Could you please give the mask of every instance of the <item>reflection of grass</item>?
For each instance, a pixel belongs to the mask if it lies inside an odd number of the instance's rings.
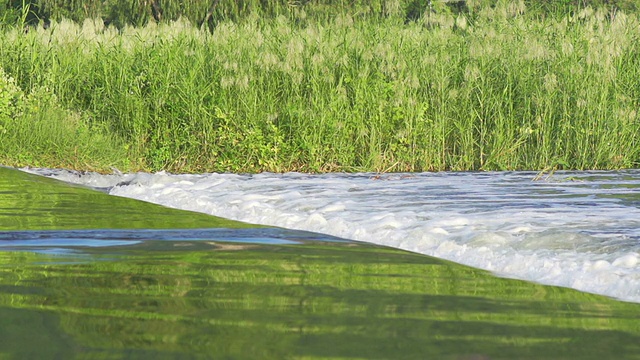
[[[538,16],[506,5],[474,9],[473,19],[440,12],[408,24],[393,16],[383,19],[342,15],[324,19],[312,19],[299,23],[283,16],[270,20],[250,16],[237,23],[222,21],[211,35],[182,22],[116,30],[88,20],[81,27],[66,21],[53,24],[51,31],[40,30],[22,34],[22,28],[0,32],[0,67],[12,76],[25,94],[58,99],[60,108],[49,121],[62,126],[62,118],[74,119],[67,139],[36,128],[38,143],[27,141],[27,118],[4,125],[3,144],[8,144],[0,161],[86,167],[138,167],[184,171],[288,171],[373,170],[377,171],[497,169],[592,168],[635,167],[638,163],[637,134],[640,130],[637,111],[640,28],[638,14],[587,9],[563,18]],[[75,131],[83,135],[74,143]],[[35,111],[32,103],[24,114]]]
[[[485,272],[398,250],[361,245],[323,244],[257,246],[241,251],[210,250],[194,252],[189,250],[157,251],[149,244],[125,248],[92,251],[95,262],[84,264],[39,265],[48,256],[42,255],[4,252],[0,280],[0,305],[7,307],[43,311],[54,314],[60,319],[59,329],[84,349],[107,349],[116,353],[126,351],[211,354],[234,356],[264,352],[267,359],[294,355],[311,357],[390,357],[400,351],[408,357],[429,354],[436,356],[482,352],[493,358],[511,358],[519,353],[531,358],[592,358],[616,354],[621,357],[638,351],[640,305],[620,302],[563,288],[550,287],[494,277]],[[14,276],[20,268],[20,280]]]
[[[113,197],[103,193],[79,187],[65,186],[61,182],[7,168],[0,167],[0,227],[0,231],[19,230],[82,229],[136,228],[150,229],[157,228],[203,228],[220,227],[235,228],[256,226],[197,213],[174,210],[143,202],[119,197]]]

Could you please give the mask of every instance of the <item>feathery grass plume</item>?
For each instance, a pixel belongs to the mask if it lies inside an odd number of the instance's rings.
[[[305,7],[305,22],[284,12],[268,17],[253,15],[236,22],[219,19],[213,32],[194,26],[188,19],[166,20],[140,27],[124,26],[118,29],[90,19],[79,25],[62,20],[52,22],[50,29],[37,29],[26,34],[20,29],[0,30],[0,66],[25,93],[54,94],[58,122],[67,121],[83,135],[95,130],[104,140],[91,142],[126,150],[129,164],[152,170],[191,171],[390,171],[540,169],[552,166],[579,168],[636,167],[640,155],[638,110],[640,63],[638,14],[587,9],[574,15],[541,17],[532,13],[519,2],[501,2],[495,6],[468,1],[469,12],[464,14],[443,10],[409,23],[401,16],[365,16],[347,11],[330,17],[315,15],[317,8]]]

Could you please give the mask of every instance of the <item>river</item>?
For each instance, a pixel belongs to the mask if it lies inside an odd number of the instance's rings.
[[[640,302],[640,170],[562,172],[541,176],[531,172],[493,172],[374,174],[302,174],[298,173],[241,175],[233,174],[201,174],[179,175],[164,173],[148,173],[103,175],[46,169],[26,169],[31,172],[66,181],[98,188],[113,195],[138,199],[180,209],[196,211],[245,222],[310,231],[407,250],[457,262],[493,272],[501,276],[567,287],[633,302]]]
[[[511,256],[533,267],[542,258],[562,270],[583,266],[557,278],[574,279],[596,273],[600,282],[611,276],[610,289],[622,289],[620,282],[634,285],[633,202],[634,175],[618,173],[564,174],[533,184],[529,173],[469,174],[192,175],[136,174],[107,176],[41,169],[37,173],[86,185],[74,185],[0,166],[0,359],[76,359],[99,358],[172,359],[582,359],[637,358],[640,351],[640,304],[570,289],[499,277],[486,271],[417,253],[430,251],[468,258],[488,268]],[[201,212],[338,234],[342,237],[279,227],[264,226],[207,215]],[[105,193],[143,198],[199,212],[181,210]],[[544,272],[531,269],[513,277]],[[405,247],[408,251],[369,242]],[[590,273],[585,263],[601,271]]]

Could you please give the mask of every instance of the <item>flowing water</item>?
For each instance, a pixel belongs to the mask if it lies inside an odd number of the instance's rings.
[[[564,270],[562,262],[597,264],[601,281],[608,272],[632,285],[634,277],[633,255],[634,173],[563,174],[556,182],[530,183],[527,174],[324,175],[189,175],[145,174],[104,176],[45,170],[38,173],[94,186],[98,191],[0,167],[0,358],[5,359],[348,359],[573,359],[640,358],[640,305],[564,288],[496,277],[480,270],[412,252],[306,231],[255,225],[105,194],[124,194],[200,211],[332,233],[400,246],[437,250],[498,264],[511,253],[534,266],[532,259],[546,259]]]
[[[385,245],[450,260],[495,272],[500,275],[573,288],[640,303],[640,171],[594,172],[562,172],[538,179],[532,172],[474,173],[370,174],[328,174],[324,175],[284,174],[233,175],[229,174],[175,175],[163,173],[114,175],[80,174],[63,171],[37,170],[40,174],[101,188],[113,195],[135,198],[177,208],[197,211],[242,221],[318,232],[344,238]]]

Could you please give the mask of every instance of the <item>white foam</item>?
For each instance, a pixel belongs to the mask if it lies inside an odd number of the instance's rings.
[[[222,174],[172,175],[168,173],[108,175],[88,174],[80,175],[63,171],[35,170],[63,180],[109,189],[110,193],[188,210],[192,210],[243,221],[319,232],[341,237],[395,247],[451,260],[508,276],[602,294],[630,301],[640,302],[640,212],[639,206],[640,175],[639,171],[557,173],[550,181],[534,182],[535,173],[449,173],[373,176],[369,174],[269,174],[247,175]]]
[[[615,266],[626,268],[634,268],[637,266],[638,262],[638,254],[636,253],[631,253],[622,256],[618,258],[613,261],[612,265]]]

